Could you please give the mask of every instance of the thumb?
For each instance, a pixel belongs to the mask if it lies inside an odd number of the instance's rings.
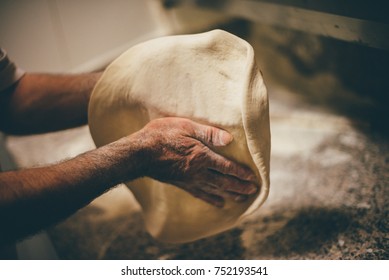
[[[199,124],[195,124],[194,131],[194,138],[202,142],[206,145],[211,146],[225,146],[232,142],[233,138],[233,136],[228,132],[224,130],[215,127],[204,125]]]

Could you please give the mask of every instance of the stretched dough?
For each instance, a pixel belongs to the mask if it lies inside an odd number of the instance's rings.
[[[209,32],[193,35],[184,35],[164,37],[145,42],[131,48],[114,61],[106,70],[97,84],[92,94],[89,107],[89,124],[91,134],[97,146],[104,145],[139,130],[151,120],[159,117],[172,116],[186,117],[201,123],[209,124],[223,128],[233,134],[234,140],[228,147],[218,148],[217,152],[250,167],[255,171],[261,188],[256,196],[243,203],[227,200],[224,208],[220,209],[210,205],[192,196],[179,188],[147,178],[138,179],[127,184],[142,208],[147,229],[153,237],[166,242],[188,242],[215,234],[231,228],[244,217],[252,213],[266,200],[269,189],[270,134],[267,92],[260,72],[256,66],[252,47],[245,41],[225,31],[215,30]]]

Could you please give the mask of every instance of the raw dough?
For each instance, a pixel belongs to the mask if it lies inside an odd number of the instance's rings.
[[[179,188],[147,178],[138,179],[127,184],[142,208],[147,229],[153,237],[166,242],[188,242],[215,234],[231,228],[244,217],[256,210],[267,198],[269,186],[270,133],[267,92],[260,72],[256,66],[252,47],[245,41],[225,31],[215,30],[209,32],[193,35],[170,36],[156,39],[134,46],[124,53],[108,67],[97,84],[92,94],[89,107],[89,124],[91,134],[97,146],[104,145],[139,130],[152,119],[167,116],[185,117],[203,123],[223,128],[232,133],[235,140],[226,147],[216,149],[219,153],[251,167],[257,175],[261,188],[259,193],[253,198],[243,203],[237,203],[227,200],[224,208],[219,209],[193,197]]]

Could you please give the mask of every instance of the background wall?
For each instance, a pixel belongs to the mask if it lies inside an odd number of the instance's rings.
[[[81,1],[71,0],[24,0],[20,1],[2,0],[0,4],[0,44],[21,67],[29,71],[61,72],[76,71],[89,71],[101,68],[114,58],[132,45],[144,40],[165,34],[158,22],[158,16],[153,16],[157,6],[155,1],[133,0],[85,0]]]

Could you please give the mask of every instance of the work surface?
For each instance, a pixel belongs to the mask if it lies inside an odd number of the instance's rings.
[[[366,101],[343,84],[334,73],[327,72],[309,76],[294,69],[289,56],[282,51],[282,41],[275,60],[275,54],[271,47],[260,44],[269,30],[260,29],[253,32],[261,32],[252,42],[258,54],[265,53],[270,57],[259,59],[265,78],[269,77],[270,114],[272,135],[271,184],[270,194],[264,205],[245,222],[234,229],[213,237],[186,244],[176,245],[159,243],[151,238],[145,230],[140,209],[129,191],[125,187],[120,186],[100,197],[65,221],[48,230],[51,239],[59,258],[64,259],[389,259],[389,203],[388,175],[389,145],[382,127],[376,128],[369,116],[379,109],[381,105]],[[82,128],[54,134],[19,138],[10,137],[8,146],[18,166],[28,166],[61,160],[93,147],[87,128]],[[297,88],[289,85],[287,79],[306,89],[318,89],[308,98],[302,97]],[[268,35],[267,41],[276,40],[278,36]],[[277,77],[286,81],[284,85],[277,83]]]

